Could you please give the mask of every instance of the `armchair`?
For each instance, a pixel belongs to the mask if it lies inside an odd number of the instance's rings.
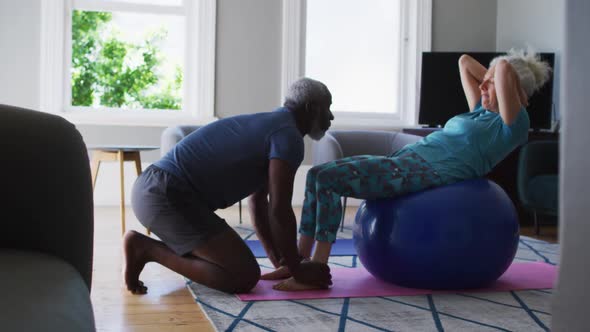
[[[57,116],[4,105],[0,105],[0,148],[7,157],[0,165],[0,198],[0,223],[2,227],[0,234],[0,295],[0,321],[2,331],[95,331],[94,318],[90,297],[93,249],[93,199],[89,159],[82,137],[72,124]]]
[[[419,141],[423,137],[415,135],[392,131],[341,130],[329,130],[321,140],[313,143],[312,154],[312,162],[314,166],[322,164],[334,160],[357,155],[377,155],[384,156],[389,155],[409,144]],[[346,208],[347,198],[343,197],[343,210],[341,224],[341,228],[343,228],[344,216],[344,212]]]
[[[520,200],[524,208],[533,214],[534,224],[536,234],[539,234],[539,224],[538,215],[542,215],[558,217],[558,166],[559,162],[558,153],[558,141],[533,141],[526,144],[521,150],[519,156],[517,180],[518,194]]]
[[[161,152],[161,156],[163,156],[175,146],[178,142],[191,133],[195,131],[202,126],[182,125],[184,126],[179,126],[169,127],[164,130],[161,135],[161,146],[160,150]]]

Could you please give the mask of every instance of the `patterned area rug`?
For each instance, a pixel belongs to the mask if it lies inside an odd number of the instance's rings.
[[[233,295],[223,293],[187,280],[187,286],[216,329],[222,331],[402,331],[549,331],[551,315],[550,310],[552,290],[537,290],[484,293],[463,293],[439,295],[303,300],[243,302]],[[557,244],[552,244],[526,237],[521,238],[515,261],[541,261],[556,265],[559,261]],[[359,263],[356,256],[332,257],[329,262],[332,267],[356,267]],[[235,227],[239,234],[245,239],[257,239],[252,229],[245,227]],[[339,232],[339,238],[352,238],[351,228],[345,228],[344,232]],[[268,259],[258,259],[261,267],[271,269],[272,265]]]

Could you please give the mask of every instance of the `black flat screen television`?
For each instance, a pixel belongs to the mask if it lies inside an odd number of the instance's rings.
[[[419,124],[431,127],[442,127],[452,117],[458,114],[470,111],[461,84],[458,61],[462,54],[469,54],[487,68],[493,58],[506,53],[488,52],[424,52],[422,58],[421,88],[420,93]],[[553,73],[547,83],[530,98],[527,109],[531,122],[530,129],[550,129],[552,124],[553,108]],[[539,57],[554,68],[555,53],[539,53]]]

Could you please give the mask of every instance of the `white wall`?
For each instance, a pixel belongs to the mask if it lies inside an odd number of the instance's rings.
[[[556,52],[556,58],[554,76],[554,101],[556,112],[556,117],[559,118],[560,94],[559,96],[562,67],[562,57],[564,46],[564,29],[565,25],[564,0],[498,0],[497,25],[497,51],[506,51],[512,48],[523,48],[528,44],[534,47],[539,52]]]
[[[281,38],[282,10],[281,1],[255,0],[218,0],[216,63],[216,94],[215,103],[216,115],[222,118],[238,114],[264,112],[269,111],[280,105],[281,57]]]
[[[554,50],[559,51],[563,50],[564,44],[564,0],[498,0],[497,23],[497,49],[501,51],[505,51],[513,47],[521,47],[528,43],[540,50],[546,51],[550,51]]]
[[[496,47],[496,14],[497,0],[433,0],[432,48],[433,51],[479,51],[483,52],[488,51],[494,51]]]
[[[587,262],[590,251],[590,207],[589,203],[590,193],[590,177],[588,173],[590,166],[588,143],[590,139],[588,128],[590,121],[586,96],[590,87],[590,70],[587,63],[590,58],[590,47],[588,34],[590,33],[590,0],[568,0],[566,6],[566,40],[564,57],[563,86],[562,92],[563,108],[562,116],[563,126],[560,145],[561,158],[560,167],[560,226],[561,260],[558,286],[553,305],[552,332],[577,332],[588,331],[588,316],[590,305],[590,267]]]
[[[39,107],[39,82],[40,24],[40,9],[39,0],[21,0],[17,1],[0,0],[0,103],[35,109]]]

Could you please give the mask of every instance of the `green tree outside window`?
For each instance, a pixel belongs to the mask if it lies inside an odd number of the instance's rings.
[[[112,19],[112,14],[107,12],[95,12],[74,10],[72,17],[72,68],[71,77],[73,106],[100,106],[120,108],[168,109],[181,110],[182,102],[181,94],[183,79],[183,72],[181,67],[177,65],[173,74],[168,77],[163,77],[157,73],[158,66],[165,60],[158,47],[168,32],[164,29],[149,35],[140,43],[132,43],[121,40],[115,33],[104,33],[106,27]]]

